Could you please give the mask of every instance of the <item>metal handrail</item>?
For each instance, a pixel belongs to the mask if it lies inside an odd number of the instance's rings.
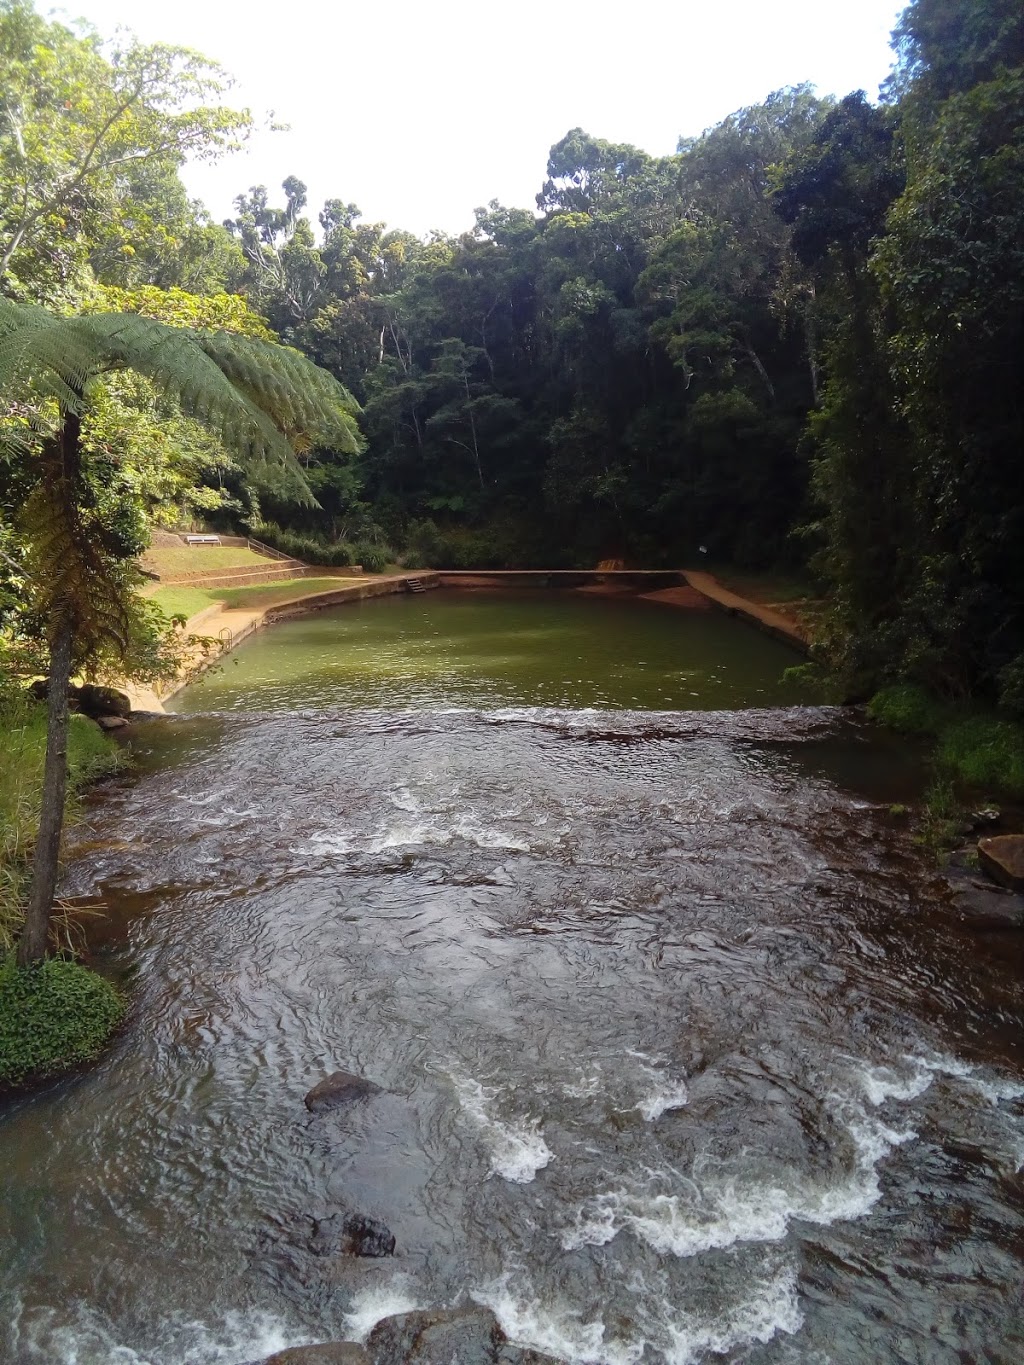
[[[274,548],[252,538],[247,538],[247,548],[280,560],[291,560],[293,557],[277,550]]]

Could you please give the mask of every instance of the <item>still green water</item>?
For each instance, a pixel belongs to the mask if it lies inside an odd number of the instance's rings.
[[[811,700],[799,685],[781,680],[785,669],[801,661],[795,651],[741,622],[714,611],[687,610],[635,599],[606,599],[571,593],[464,593],[446,590],[415,596],[394,596],[350,604],[275,625],[257,634],[226,659],[222,667],[176,696],[168,708],[178,711],[285,710],[332,707],[441,708],[499,708],[516,706],[661,710],[712,710],[789,705]]]

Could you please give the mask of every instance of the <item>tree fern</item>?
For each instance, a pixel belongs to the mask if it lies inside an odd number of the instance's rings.
[[[45,954],[50,910],[55,889],[66,780],[67,689],[72,668],[102,657],[125,656],[130,647],[133,616],[125,559],[104,543],[102,520],[91,513],[80,426],[100,379],[116,371],[132,370],[149,378],[188,415],[206,425],[249,468],[274,467],[314,502],[295,454],[320,443],[349,454],[361,449],[353,398],[331,375],[314,365],[297,351],[250,337],[177,328],[134,313],[101,313],[68,318],[0,297],[0,415],[18,413],[19,422],[0,422],[0,438],[19,455],[33,457],[38,474],[21,516],[29,542],[33,604],[45,620],[51,654],[47,751],[40,827],[19,961],[25,965]]]

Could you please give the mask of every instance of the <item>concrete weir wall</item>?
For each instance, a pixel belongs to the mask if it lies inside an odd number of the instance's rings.
[[[507,588],[570,589],[601,585],[629,591],[645,592],[686,584],[684,572],[677,570],[460,570],[456,571],[442,570],[436,574],[442,588]]]

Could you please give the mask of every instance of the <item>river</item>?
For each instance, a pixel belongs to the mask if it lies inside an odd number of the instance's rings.
[[[848,712],[800,704],[778,677],[790,653],[736,622],[640,604],[438,596],[327,613],[265,632],[179,701],[182,714],[138,727],[138,770],[99,789],[75,835],[65,892],[103,895],[109,916],[90,931],[101,960],[131,993],[129,1024],[96,1069],[12,1102],[0,1113],[0,1359],[13,1365],[239,1365],[290,1343],[360,1337],[386,1312],[474,1300],[492,1306],[510,1337],[571,1362],[1009,1362],[1024,1359],[1024,956],[1019,935],[966,933],[891,803],[915,789],[912,759]],[[395,1258],[368,1262],[323,1255],[315,1221],[351,1209],[384,1220],[398,1239]],[[372,1077],[387,1092],[330,1114],[308,1114],[304,1093],[336,1067]]]

